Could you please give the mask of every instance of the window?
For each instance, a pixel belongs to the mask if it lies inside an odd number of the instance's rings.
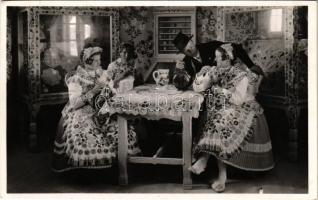
[[[281,32],[282,30],[282,9],[273,9],[272,11],[271,9],[270,20],[270,31],[273,32]]]
[[[81,18],[82,17],[76,16],[64,16],[63,19],[63,24],[64,30],[63,28],[64,42],[65,48],[63,49],[68,49],[68,53],[72,56],[78,56],[79,52],[82,48],[82,47],[77,45],[81,43],[79,43],[78,40],[82,40],[83,41],[91,36],[91,27],[89,24],[85,24]]]

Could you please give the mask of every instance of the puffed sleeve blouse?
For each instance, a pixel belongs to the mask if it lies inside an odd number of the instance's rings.
[[[233,70],[232,68],[227,75],[222,74],[218,68],[218,67],[213,66],[211,70],[211,76],[214,81],[214,85],[212,86],[214,89],[213,91],[223,95],[227,98],[229,102],[236,105],[240,105],[247,101],[254,100],[256,93],[255,91],[258,86],[255,82],[257,82],[260,77],[252,72],[246,72],[239,69],[233,66]],[[215,80],[219,82],[219,84],[215,84]],[[221,77],[225,75],[226,77]],[[228,77],[233,77],[229,79]]]
[[[102,83],[107,84],[108,75],[106,71],[101,69],[96,70],[96,71],[91,74],[90,74],[84,70],[84,69],[79,66],[76,72],[76,74],[69,78],[66,82],[68,88],[69,98],[69,102],[70,106],[74,109],[76,109],[84,105],[85,105],[86,101],[90,101],[93,99],[87,99],[87,97],[83,97],[95,86],[95,83],[97,80]]]

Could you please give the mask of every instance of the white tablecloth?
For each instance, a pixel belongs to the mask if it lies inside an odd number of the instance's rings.
[[[134,88],[133,90],[123,93],[119,93],[104,103],[99,112],[101,114],[107,114],[105,113],[114,114],[121,114],[140,115],[145,117],[149,119],[158,119],[165,118],[179,121],[181,118],[183,112],[189,112],[193,118],[198,118],[200,109],[202,103],[204,99],[203,95],[190,90],[186,91],[180,91],[176,89],[173,85],[169,85],[157,88],[156,89],[156,85],[143,85]]]

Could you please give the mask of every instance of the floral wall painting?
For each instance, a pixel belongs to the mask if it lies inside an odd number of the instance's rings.
[[[284,23],[283,25],[284,12],[282,8],[277,8],[273,9],[268,9],[256,11],[237,12],[231,13],[226,13],[224,17],[225,19],[225,40],[235,42],[243,41],[247,39],[269,40],[270,39],[282,39],[283,33]]]
[[[6,39],[7,43],[6,44],[7,49],[6,53],[7,51],[6,57],[7,55],[7,79],[8,81],[11,80],[12,76],[12,19],[9,15],[7,18],[7,32]]]
[[[143,79],[143,74],[147,71],[154,61],[154,40],[153,36],[154,32],[154,23],[153,8],[149,7],[127,7],[120,9],[120,38],[121,42],[128,42],[134,45],[138,57],[136,60],[136,73],[140,75],[139,79]]]
[[[218,39],[217,38],[217,28],[216,30],[217,24],[217,7],[208,7],[202,8],[204,7],[198,7],[196,13],[197,11],[197,40],[199,43],[203,43]]]
[[[291,30],[284,26],[288,23],[283,20],[287,17],[287,12],[279,7],[275,8],[251,7],[237,7],[233,8],[209,6],[211,7],[196,7],[196,39],[197,43],[203,43],[217,40],[241,43],[251,58],[256,64],[260,65],[268,76],[268,78],[261,87],[262,92],[266,94],[284,96],[286,95],[286,86],[284,85],[286,81],[286,60],[291,56],[286,53],[284,34],[284,30]],[[138,71],[142,74],[147,71],[156,61],[154,54],[154,16],[153,12],[155,8],[149,7],[126,7],[120,9],[120,41],[125,42],[131,42],[135,46],[138,56],[136,63]],[[306,83],[306,77],[302,76],[299,83]],[[298,70],[302,74],[303,68]],[[290,36],[286,36],[290,40]]]
[[[297,82],[298,94],[300,98],[308,98],[308,54],[308,40],[306,39],[301,39],[298,44],[298,55],[296,59],[297,69],[299,75],[298,78]]]
[[[283,8],[259,8],[261,7],[249,8],[239,7],[236,9],[229,9],[225,8],[223,13],[220,13],[218,17],[222,17],[219,23],[224,22],[224,40],[230,42],[242,43],[243,47],[248,53],[253,62],[260,66],[267,76],[266,80],[264,79],[260,88],[260,92],[263,94],[286,96],[286,84],[285,86],[286,78],[285,73],[288,65],[287,60],[290,56],[286,52],[287,44],[284,38],[289,38],[289,36],[283,37],[287,32],[283,30],[290,30],[285,27],[287,22],[284,21],[286,13]]]
[[[246,38],[250,38],[250,39],[257,34],[256,25],[257,25],[256,18],[256,12],[243,12],[245,13],[239,12],[241,13],[235,13],[227,14],[225,17],[225,23],[227,27],[225,30],[225,41],[233,41],[237,42],[245,40]]]
[[[136,45],[136,51],[139,56],[138,59],[137,58],[139,64],[145,62],[145,69],[149,69],[148,68],[151,63],[151,58],[153,57],[154,53],[153,35],[153,32],[149,31],[148,30],[148,35],[146,39],[144,40],[140,40]]]
[[[283,45],[283,41],[279,41],[275,40],[274,41],[266,40],[261,41],[255,40],[249,40],[244,43],[244,48],[248,50],[249,55],[254,62],[262,68],[265,74],[267,74],[266,80],[264,79],[260,88],[260,92],[267,94],[283,96],[285,95],[285,79],[284,75],[286,63],[286,55],[285,50]]]
[[[127,34],[127,35],[133,39],[139,36],[144,32],[146,28],[146,24],[147,24],[149,19],[148,16],[148,9],[150,8],[142,7],[127,7],[123,9],[122,9],[120,13],[120,15],[121,25],[123,29]]]

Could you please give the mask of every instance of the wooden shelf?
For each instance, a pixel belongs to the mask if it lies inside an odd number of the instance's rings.
[[[164,38],[160,38],[161,40],[159,41],[165,41],[170,42],[168,41],[173,41],[174,37],[170,37],[166,39]]]
[[[178,50],[158,50],[161,52],[178,52]]]
[[[177,35],[179,33],[159,33],[159,35]]]
[[[188,20],[190,21],[161,21],[158,23],[189,23],[192,21]]]
[[[158,16],[156,19],[155,30],[156,28],[156,55],[161,58],[176,57],[176,56],[179,51],[172,42],[174,40],[175,36],[181,32],[189,36],[194,34],[195,30],[194,31],[195,17],[195,12],[190,12],[192,13],[184,13],[184,15],[180,15],[180,13],[176,13],[176,15],[172,13],[168,15],[167,13],[165,16]]]
[[[160,44],[161,47],[174,47],[174,45],[172,44]]]

